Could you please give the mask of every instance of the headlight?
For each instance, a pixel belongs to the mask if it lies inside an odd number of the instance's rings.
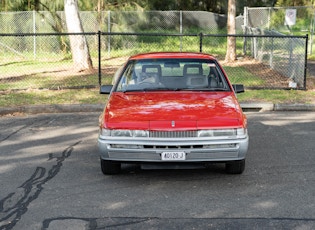
[[[149,132],[145,130],[134,130],[133,132],[133,136],[136,137],[149,137]]]
[[[100,135],[103,136],[110,136],[111,132],[109,129],[103,129],[105,128],[101,129],[100,130]]]
[[[213,137],[213,130],[201,130],[199,131],[198,132],[198,137]]]
[[[232,136],[236,136],[237,132],[237,130],[235,129],[219,129],[215,130],[216,129],[212,130],[202,130],[198,131],[198,137],[221,137],[225,136],[227,137]]]
[[[198,137],[224,137],[231,138],[229,137],[236,138],[234,137],[240,138],[244,138],[245,135],[247,135],[247,129],[245,128],[238,128],[236,129],[220,129],[206,130],[202,130],[198,131]]]
[[[119,129],[115,130],[111,130],[111,135],[109,136],[118,137],[131,137],[132,135],[132,134],[131,130],[122,130]]]
[[[101,129],[100,135],[103,136],[120,137],[149,137],[149,132],[145,130],[134,130],[116,129]]]
[[[237,135],[239,136],[248,134],[247,133],[247,129],[245,128],[238,128],[237,131]]]

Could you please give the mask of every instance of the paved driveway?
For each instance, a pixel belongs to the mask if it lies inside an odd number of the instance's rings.
[[[0,117],[1,132],[0,137],[0,171],[1,175],[0,198],[0,229],[156,229],[315,229],[315,112],[271,112],[269,113],[248,113],[249,122],[250,144],[245,173],[241,175],[228,175],[224,173],[224,165],[212,165],[206,169],[172,170],[142,170],[135,166],[125,165],[122,175],[104,176],[100,169],[96,142],[98,129],[98,113],[55,114],[37,115],[22,117]]]

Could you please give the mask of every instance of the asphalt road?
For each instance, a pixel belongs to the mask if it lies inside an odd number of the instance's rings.
[[[104,176],[100,169],[97,145],[98,113],[50,114],[0,118],[1,131],[0,136],[0,229],[128,229],[304,229],[315,229],[315,112],[267,112],[265,113],[248,113],[249,124],[250,144],[245,172],[241,175],[225,175],[223,165],[212,165],[205,169],[173,170],[143,170],[133,165],[125,165],[122,174],[113,176]]]

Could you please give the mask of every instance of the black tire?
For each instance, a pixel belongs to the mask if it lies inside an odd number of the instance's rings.
[[[232,174],[242,174],[244,172],[245,168],[245,159],[237,161],[233,161],[226,163],[226,165],[225,169],[227,173]]]
[[[121,169],[121,163],[107,160],[100,159],[102,173],[105,175],[111,175],[120,173]]]

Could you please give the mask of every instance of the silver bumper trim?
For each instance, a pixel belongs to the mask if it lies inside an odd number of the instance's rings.
[[[161,153],[165,151],[180,151],[186,153],[186,160],[183,162],[195,162],[218,161],[244,160],[248,149],[248,135],[245,135],[244,138],[238,139],[202,139],[190,138],[178,140],[178,139],[153,139],[149,138],[147,139],[137,139],[133,140],[120,138],[116,139],[111,138],[107,139],[98,138],[98,142],[101,158],[105,160],[132,162],[136,161],[139,162],[165,162],[161,160]]]

